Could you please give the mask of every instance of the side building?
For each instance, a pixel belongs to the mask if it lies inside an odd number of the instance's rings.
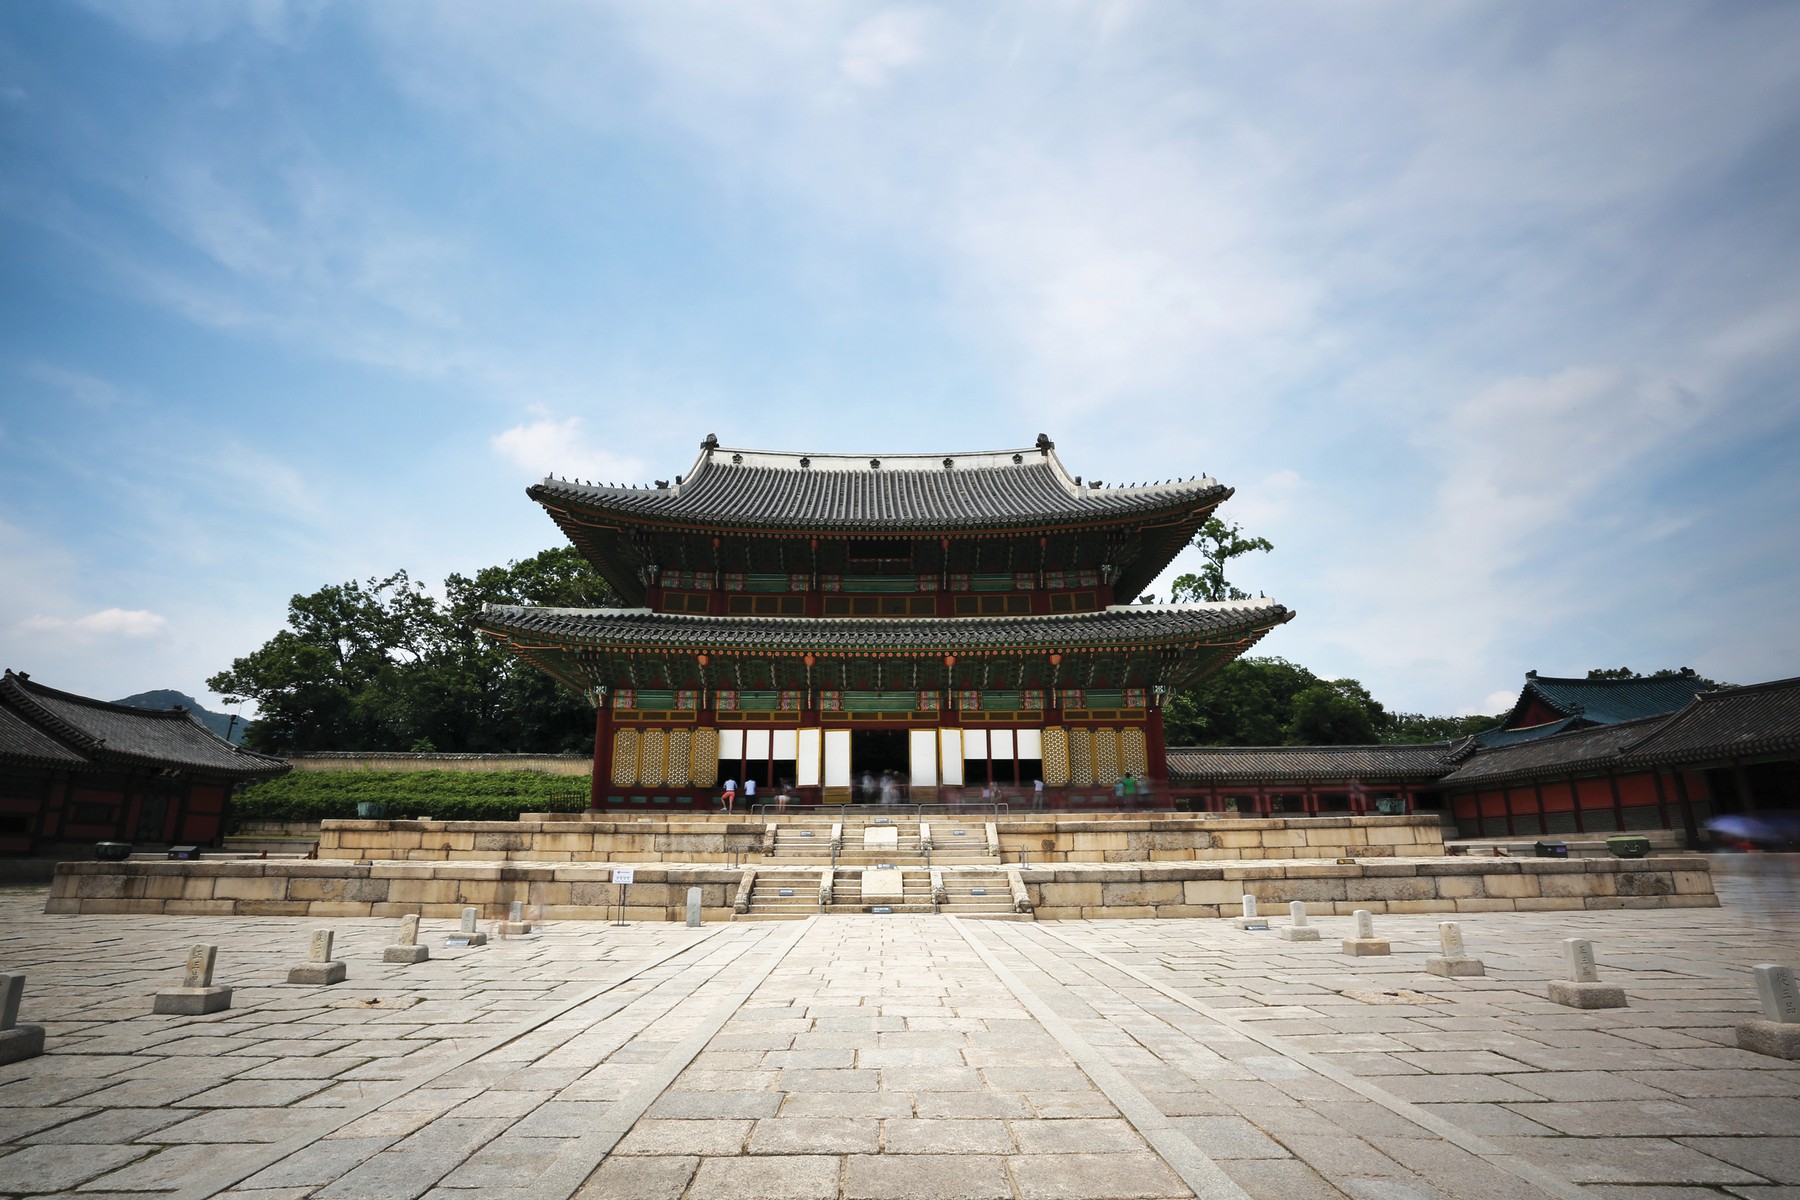
[[[214,844],[221,836],[230,794],[238,785],[287,772],[286,762],[237,747],[210,731],[184,709],[146,710],[54,690],[8,668],[0,679],[0,854],[29,855],[61,844],[110,840],[138,843]]]
[[[631,607],[596,611],[489,605],[478,626],[524,659],[585,693],[597,707],[592,803],[597,807],[676,810],[710,803],[723,779],[755,780],[761,801],[785,792],[799,802],[843,803],[900,788],[913,800],[937,799],[942,788],[1064,807],[1113,802],[1114,787],[1167,781],[1162,699],[1247,650],[1293,613],[1272,600],[1170,605],[1132,603],[1232,491],[1211,478],[1113,488],[1068,474],[1046,436],[1029,448],[972,453],[851,456],[729,449],[708,436],[691,470],[645,489],[547,479],[527,490]]]
[[[1697,847],[1708,820],[1719,815],[1800,809],[1800,678],[1706,691],[1692,674],[1647,680],[1546,680],[1530,674],[1517,702],[1498,728],[1448,744],[1288,747],[1178,747],[1169,749],[1170,793],[1179,808],[1250,815],[1439,810],[1467,838],[1526,838],[1664,830]]]

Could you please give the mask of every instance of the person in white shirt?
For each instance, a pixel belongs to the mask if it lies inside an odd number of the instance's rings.
[[[729,813],[734,812],[737,784],[735,779],[728,778],[723,784],[722,811]]]
[[[756,781],[752,778],[747,777],[743,784],[743,793],[746,800],[747,804],[753,804],[756,796]]]

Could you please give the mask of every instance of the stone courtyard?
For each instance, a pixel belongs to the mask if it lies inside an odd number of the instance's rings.
[[[835,1198],[1399,1197],[1800,1197],[1800,1064],[1736,1049],[1732,1023],[1759,1013],[1752,964],[1800,965],[1800,910],[1791,863],[1769,856],[1715,860],[1721,909],[1460,913],[1468,953],[1485,962],[1485,976],[1447,979],[1423,969],[1439,948],[1438,914],[1376,916],[1390,957],[1346,957],[1349,917],[1314,916],[1321,941],[1281,941],[1284,910],[1261,932],[1220,920],[996,921],[902,914],[720,924],[553,922],[476,947],[447,946],[455,921],[425,920],[430,959],[412,966],[382,962],[398,920],[44,914],[43,888],[0,891],[0,969],[28,975],[21,1019],[47,1028],[48,1053],[0,1069],[0,1194],[432,1200],[496,1193],[525,1200]],[[1548,1001],[1547,983],[1563,977],[1561,938],[1592,938],[1603,981],[1624,987],[1629,1008],[1577,1011]],[[190,946],[217,945],[217,982],[235,989],[230,1009],[204,1016],[153,1016],[153,994],[179,985]],[[332,987],[287,984],[315,929],[330,928],[350,979]]]

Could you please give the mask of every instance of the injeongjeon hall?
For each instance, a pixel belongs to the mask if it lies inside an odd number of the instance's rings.
[[[724,779],[755,780],[761,801],[781,790],[803,802],[846,803],[883,777],[903,782],[916,802],[955,787],[966,795],[1044,785],[1044,803],[1055,806],[1081,790],[1151,788],[1168,778],[1161,710],[1164,697],[1240,655],[1293,613],[1269,599],[1183,604],[1133,603],[1233,490],[1208,477],[1125,488],[1070,475],[1045,435],[1028,448],[968,453],[861,456],[730,449],[709,435],[689,472],[648,487],[601,486],[552,478],[527,489],[629,607],[592,609],[487,606],[480,626],[526,660],[585,693],[597,707],[593,803],[611,808],[651,799],[678,808],[710,803]]]

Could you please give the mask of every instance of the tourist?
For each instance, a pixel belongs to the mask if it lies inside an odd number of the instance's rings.
[[[721,803],[721,810],[729,814],[734,812],[737,784],[735,779],[729,778],[724,782]]]
[[[1033,811],[1041,811],[1044,805],[1045,791],[1045,783],[1040,777],[1033,781]]]
[[[747,776],[743,783],[743,793],[747,803],[753,810],[756,793],[756,780],[752,777]]]
[[[860,798],[866,802],[876,798],[876,785],[873,775],[866,770],[862,776],[861,781]]]
[[[1138,785],[1133,774],[1127,772],[1121,781],[1122,795],[1127,798],[1134,798],[1138,791]]]

